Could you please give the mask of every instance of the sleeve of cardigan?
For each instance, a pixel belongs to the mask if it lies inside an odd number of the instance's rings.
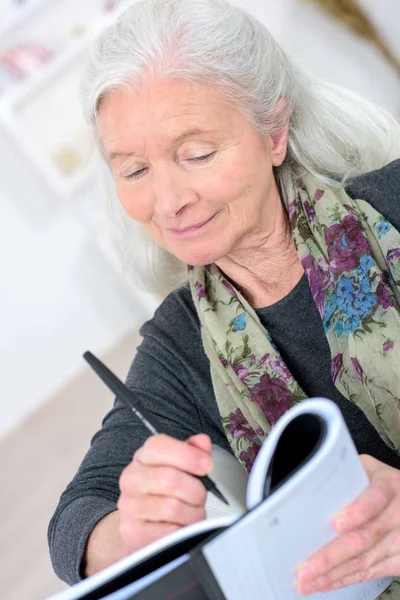
[[[348,182],[347,191],[353,198],[362,199],[368,202],[379,212],[400,232],[400,159],[392,162],[383,168],[363,175]]]
[[[96,433],[76,475],[63,493],[49,525],[48,540],[53,567],[57,575],[70,586],[81,579],[81,562],[89,534],[100,519],[116,509],[119,493],[118,480],[122,471],[132,458],[134,453],[145,441],[147,433],[131,411],[116,400],[113,408],[104,418],[101,430]],[[185,322],[185,312],[180,310],[173,295],[164,301],[152,320],[145,324],[141,330],[143,338],[128,375],[127,383],[130,388],[140,392],[146,406],[163,422],[170,428],[172,434],[180,439],[184,439],[203,430],[194,398],[185,382],[185,351],[190,354],[190,347],[184,349],[176,327],[184,328],[193,327],[192,321]]]

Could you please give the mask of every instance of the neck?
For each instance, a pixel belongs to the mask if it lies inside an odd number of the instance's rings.
[[[304,270],[299,259],[292,237],[286,213],[281,203],[270,234],[255,235],[246,246],[242,246],[235,251],[219,260],[216,264],[232,282],[254,309],[270,306],[285,297],[295,286],[304,274]]]

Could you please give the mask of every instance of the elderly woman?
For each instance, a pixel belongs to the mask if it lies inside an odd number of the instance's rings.
[[[366,492],[334,520],[339,537],[309,560],[298,573],[298,588],[303,593],[340,587],[370,578],[400,574],[400,171],[399,126],[393,118],[348,91],[317,80],[294,65],[259,21],[222,0],[144,0],[131,8],[99,38],[84,81],[86,115],[95,133],[120,212],[135,271],[150,290],[170,292],[154,315],[141,329],[143,338],[126,381],[172,433],[148,438],[143,427],[118,399],[95,437],[78,473],[63,494],[48,531],[54,569],[70,585],[173,530],[204,518],[206,490],[196,476],[210,472],[212,443],[232,453],[248,472],[269,429],[291,406],[307,397],[324,396],[338,403],[371,481]],[[391,597],[400,598],[398,584]]]

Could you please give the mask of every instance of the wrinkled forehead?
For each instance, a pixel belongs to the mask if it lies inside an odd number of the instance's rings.
[[[165,141],[176,140],[184,131],[225,132],[239,126],[239,122],[245,118],[237,103],[229,101],[217,85],[172,80],[155,82],[139,90],[124,86],[109,92],[103,98],[98,108],[98,127],[101,141],[107,152],[114,151],[114,145],[132,143],[133,139],[142,143],[156,139]]]

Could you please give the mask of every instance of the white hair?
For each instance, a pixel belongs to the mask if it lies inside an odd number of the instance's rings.
[[[99,106],[108,94],[121,87],[139,88],[150,79],[164,78],[218,84],[228,99],[236,101],[260,135],[277,136],[287,125],[289,129],[287,156],[282,166],[276,169],[275,175],[284,201],[290,199],[295,181],[306,172],[310,172],[326,183],[343,184],[348,178],[382,167],[399,156],[400,125],[390,114],[349,91],[321,80],[304,71],[286,54],[263,25],[245,11],[222,0],[142,0],[126,10],[115,23],[102,32],[94,45],[82,83],[82,93],[85,116],[93,131],[99,150],[99,173],[117,226],[125,269],[150,291],[165,292],[175,288],[186,276],[186,266],[155,243],[142,226],[126,215],[117,198],[111,171],[102,148],[98,125]]]

